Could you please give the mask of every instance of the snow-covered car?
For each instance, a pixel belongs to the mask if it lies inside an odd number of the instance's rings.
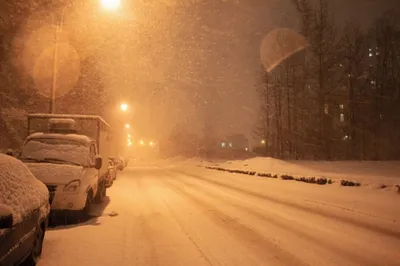
[[[0,154],[0,253],[0,265],[18,265],[23,262],[27,265],[35,265],[39,258],[42,252],[43,241],[48,222],[48,218],[50,209],[49,202],[49,194],[45,185],[34,177],[34,176],[22,162],[8,155]]]
[[[117,170],[113,162],[114,161],[109,160],[108,162],[109,166],[108,171],[109,169],[106,181],[106,187],[111,187],[113,184],[114,180],[116,180],[117,174]]]
[[[125,162],[124,162],[123,158],[117,157],[119,158],[113,157],[109,158],[111,159],[115,166],[117,170],[121,171],[124,170],[125,166]]]
[[[96,143],[88,137],[83,135],[69,134],[45,133],[34,133],[27,138],[22,148],[20,158],[28,167],[35,176],[47,186],[50,194],[51,211],[69,211],[76,214],[85,216],[89,215],[90,209],[93,202],[100,203],[105,195],[105,189],[100,189],[104,181],[99,179],[99,170],[102,166],[102,158],[96,155],[97,148]]]

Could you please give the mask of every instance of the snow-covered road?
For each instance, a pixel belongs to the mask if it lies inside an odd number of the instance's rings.
[[[320,186],[234,175],[193,168],[167,168],[148,166],[127,169],[119,175],[113,187],[108,190],[109,201],[97,210],[98,217],[82,224],[51,228],[45,237],[44,250],[39,266],[136,265],[341,265],[400,265],[400,196],[391,193],[363,189]]]

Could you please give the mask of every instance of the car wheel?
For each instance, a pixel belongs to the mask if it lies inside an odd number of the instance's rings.
[[[96,196],[94,200],[94,203],[98,204],[102,203],[104,198],[106,195],[106,191],[105,182],[103,181],[99,186]]]
[[[37,263],[42,253],[43,243],[44,236],[45,232],[44,229],[40,226],[38,226],[36,230],[34,244],[31,252],[23,264],[23,265],[28,266],[35,266]]]
[[[84,209],[83,210],[83,216],[86,218],[90,216],[91,209],[92,205],[92,198],[91,193],[88,193]]]

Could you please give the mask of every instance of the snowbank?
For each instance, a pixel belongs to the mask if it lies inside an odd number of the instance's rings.
[[[258,157],[253,159],[232,161],[217,163],[218,166],[230,169],[250,170],[260,172],[284,175],[325,177],[338,180],[341,179],[348,179],[362,182],[362,184],[373,185],[381,184],[390,185],[395,185],[400,183],[400,162],[394,161],[307,161],[287,161],[271,158],[266,158]]]
[[[10,156],[0,154],[0,204],[3,204],[11,208],[13,214],[14,224],[18,223],[23,220],[24,216],[36,209],[48,201],[49,196],[48,191],[45,185],[34,177],[27,167],[21,162]]]
[[[71,165],[63,164],[38,163],[26,163],[26,164],[35,177],[41,181],[46,184],[66,184],[73,180],[79,179],[82,173],[84,168],[80,166]]]

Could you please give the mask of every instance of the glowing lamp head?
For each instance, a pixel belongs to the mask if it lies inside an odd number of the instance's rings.
[[[103,8],[107,10],[112,10],[110,11],[117,10],[120,6],[120,0],[100,0],[100,3]]]
[[[120,106],[120,110],[124,112],[126,112],[127,111],[129,107],[126,103],[122,103]]]

